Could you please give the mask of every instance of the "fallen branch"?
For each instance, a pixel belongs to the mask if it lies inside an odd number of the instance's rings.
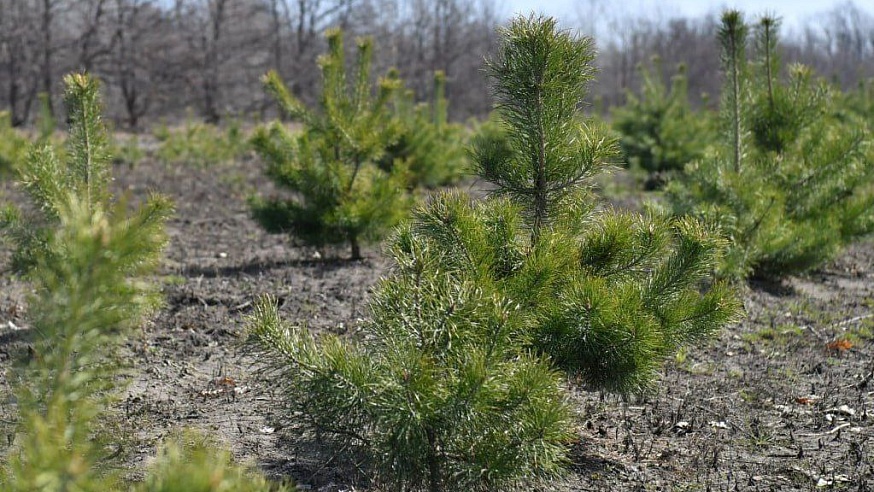
[[[799,437],[820,437],[838,432],[842,429],[851,425],[851,423],[843,423],[828,431],[820,433],[799,434]]]
[[[870,314],[862,315],[851,318],[829,325],[829,328],[837,328],[845,326],[866,319],[874,317],[874,313],[868,313]]]

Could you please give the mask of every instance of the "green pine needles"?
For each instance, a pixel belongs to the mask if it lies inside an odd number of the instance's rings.
[[[170,129],[167,125],[160,125],[152,132],[160,144],[154,156],[167,165],[185,165],[203,168],[239,161],[251,152],[249,140],[241,128],[239,121],[230,121],[226,129],[213,125],[188,119],[181,128]]]
[[[100,491],[125,489],[104,444],[118,444],[118,436],[107,436],[100,429],[122,374],[116,350],[160,300],[158,288],[146,279],[158,264],[166,239],[163,225],[173,211],[169,200],[156,194],[132,212],[123,201],[114,201],[109,193],[110,167],[106,132],[101,120],[98,82],[94,78],[78,74],[65,77],[70,126],[66,159],[59,159],[49,143],[42,141],[19,167],[23,185],[37,206],[38,216],[29,216],[11,207],[5,211],[3,224],[7,238],[17,250],[18,266],[32,284],[34,291],[29,301],[30,349],[10,379],[15,383],[20,428],[6,458],[7,466],[0,471],[0,482],[4,491]],[[186,434],[165,446],[143,483],[129,489],[145,492],[192,490],[265,492],[284,489],[267,483],[264,478],[230,462],[229,453],[219,450],[194,434]]]
[[[564,369],[592,388],[627,393],[648,389],[661,360],[682,344],[698,341],[736,316],[740,307],[732,291],[723,284],[705,284],[724,244],[694,219],[670,219],[658,214],[639,215],[600,208],[588,191],[590,178],[618,157],[617,142],[579,117],[579,107],[594,72],[592,42],[557,29],[553,18],[517,18],[501,31],[502,46],[489,66],[505,132],[479,138],[473,153],[481,175],[496,185],[497,196],[478,203],[458,192],[441,194],[415,212],[412,222],[398,229],[388,248],[396,266],[374,291],[369,317],[361,325],[362,340],[357,344],[332,336],[314,337],[308,331],[281,321],[275,301],[263,298],[250,320],[251,344],[263,360],[272,379],[283,383],[293,423],[346,451],[354,451],[375,481],[395,490],[501,490],[560,472],[574,427],[559,368]]]
[[[690,165],[684,183],[675,183],[670,194],[675,212],[684,213],[695,212],[720,225],[731,246],[720,268],[723,275],[736,278],[755,277],[779,277],[811,270],[831,258],[851,241],[874,230],[872,181],[874,169],[871,165],[872,145],[869,129],[858,119],[841,119],[835,116],[836,96],[831,88],[814,77],[810,69],[800,65],[789,65],[783,77],[777,49],[779,22],[772,18],[764,17],[754,29],[754,62],[745,59],[748,28],[739,12],[731,11],[724,14],[719,38],[723,48],[723,67],[725,83],[721,105],[723,144],[706,157]]]
[[[525,315],[509,301],[470,282],[463,283],[432,268],[446,252],[424,249],[414,262],[398,265],[396,273],[377,286],[371,305],[371,315],[360,328],[365,337],[361,343],[353,344],[329,335],[316,340],[307,330],[283,323],[273,300],[262,299],[250,321],[252,340],[262,360],[268,361],[272,379],[284,383],[289,416],[293,423],[315,433],[342,453],[357,455],[375,483],[386,485],[392,490],[452,491],[457,490],[503,490],[529,478],[558,474],[565,460],[566,447],[572,436],[572,413],[563,392],[563,379],[542,360],[526,351]]]
[[[628,92],[626,105],[615,109],[613,113],[613,127],[622,135],[619,142],[624,155],[632,167],[639,167],[650,173],[650,185],[656,185],[683,169],[686,164],[702,157],[707,146],[716,138],[706,113],[693,111],[688,100],[688,84],[684,66],[680,65],[669,86],[664,85],[661,62],[655,57],[652,70],[641,66],[642,82],[640,97]]]
[[[558,30],[553,19],[516,19],[503,33],[505,42],[489,65],[500,117],[506,126],[503,137],[478,139],[473,154],[480,175],[495,185],[494,198],[478,204],[458,195],[443,195],[415,213],[407,232],[433,249],[448,251],[440,270],[496,291],[516,303],[529,314],[532,347],[594,389],[625,393],[644,391],[649,387],[662,359],[682,345],[698,341],[735,317],[740,307],[734,293],[723,284],[707,284],[708,270],[715,265],[724,246],[721,239],[693,219],[670,219],[654,211],[641,215],[600,207],[590,192],[591,178],[617,160],[619,146],[606,130],[581,119],[579,111],[587,86],[594,76],[592,42]],[[415,256],[417,251],[401,249],[404,255]]]
[[[469,169],[469,157],[465,147],[468,139],[468,131],[461,125],[448,122],[448,101],[445,96],[446,84],[445,72],[437,71],[434,75],[433,100],[429,103],[415,104],[413,90],[402,90],[397,92],[393,102],[393,108],[401,129],[397,142],[391,145],[382,160],[382,167],[389,170],[398,161],[407,168],[413,185],[431,189],[457,183]]]
[[[130,489],[135,492],[294,492],[295,488],[285,485],[268,482],[262,475],[248,468],[234,463],[230,452],[223,449],[213,441],[193,431],[187,431],[171,438],[159,448],[157,458],[150,468],[143,482]]]
[[[287,232],[316,247],[346,243],[350,246],[352,259],[361,259],[361,242],[379,240],[406,215],[409,206],[406,172],[403,166],[393,166],[389,173],[377,166],[389,146],[398,140],[399,126],[386,107],[401,81],[382,77],[374,95],[371,86],[372,42],[368,38],[357,41],[357,61],[350,80],[346,72],[342,32],[335,29],[327,33],[329,51],[319,59],[324,83],[319,112],[311,111],[291,94],[274,71],[265,76],[266,87],[289,117],[301,120],[305,129],[295,136],[278,122],[258,130],[253,138],[255,149],[266,160],[268,176],[281,187],[293,193],[293,198],[252,199],[254,217],[270,232]]]
[[[27,217],[12,208],[6,212],[4,225],[17,251],[18,264],[27,274],[34,287],[31,315],[32,352],[18,376],[17,392],[22,438],[10,454],[11,490],[94,490],[108,480],[96,467],[104,451],[93,442],[94,423],[107,402],[107,394],[119,372],[113,352],[128,331],[159,301],[157,288],[141,279],[156,266],[165,242],[164,222],[173,209],[166,199],[156,195],[129,216],[124,203],[113,203],[108,190],[110,160],[106,152],[107,138],[101,122],[98,83],[84,74],[66,77],[66,102],[71,123],[67,159],[60,161],[47,143],[35,148],[20,170],[23,185],[41,211],[41,217]]]

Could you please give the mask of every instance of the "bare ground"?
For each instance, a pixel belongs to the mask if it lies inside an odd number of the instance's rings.
[[[655,392],[633,402],[578,390],[573,391],[579,411],[579,441],[574,445],[569,475],[536,490],[690,490],[713,491],[756,490],[874,490],[874,240],[858,244],[820,271],[776,285],[753,284],[743,295],[747,318],[702,346],[690,348],[668,362]],[[304,323],[312,329],[354,334],[358,318],[363,317],[369,290],[389,265],[374,248],[362,262],[342,261],[345,250],[320,258],[310,249],[293,246],[287,237],[266,234],[247,216],[246,195],[273,192],[254,161],[210,169],[172,168],[147,160],[134,167],[117,166],[117,192],[140,198],[153,189],[173,197],[178,212],[167,228],[171,239],[160,275],[167,304],[125,348],[133,379],[118,404],[127,434],[121,452],[131,480],[137,480],[160,440],[183,426],[203,429],[229,445],[238,459],[251,462],[276,479],[293,479],[305,489],[333,491],[367,489],[361,477],[313,450],[312,444],[295,440],[280,426],[281,398],[274,385],[256,375],[257,362],[241,350],[241,335],[253,300],[262,292],[276,295],[286,318]],[[27,329],[25,285],[6,274],[0,280],[0,370],[20,351]],[[0,430],[9,437],[10,405],[0,405]],[[0,401],[10,402],[6,378],[0,372]],[[21,200],[15,187],[4,183],[6,199]]]

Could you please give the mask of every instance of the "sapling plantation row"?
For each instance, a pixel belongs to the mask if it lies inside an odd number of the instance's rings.
[[[768,17],[749,27],[739,12],[724,13],[719,33],[725,82],[716,119],[689,109],[682,69],[668,89],[661,81],[661,68],[645,73],[645,92],[613,115],[615,130],[582,114],[588,85],[596,77],[594,41],[561,29],[551,17],[517,17],[499,30],[501,44],[485,65],[495,103],[495,117],[470,137],[470,131],[447,120],[444,73],[434,74],[435,100],[419,106],[394,71],[375,78],[371,66],[373,43],[359,38],[350,62],[340,29],[327,32],[328,50],[319,60],[323,91],[315,109],[301,103],[275,72],[263,81],[287,119],[257,128],[248,142],[232,127],[221,155],[235,155],[251,144],[280,194],[250,197],[251,217],[268,231],[284,233],[313,249],[341,245],[358,262],[367,243],[383,243],[391,267],[372,291],[355,336],[319,334],[306,329],[306,319],[285,320],[275,295],[252,300],[244,347],[277,389],[283,427],[318,439],[321,447],[353,463],[367,486],[399,491],[510,490],[566,474],[581,423],[571,395],[576,391],[595,391],[630,398],[651,393],[665,361],[682,349],[693,349],[741,318],[743,282],[752,277],[781,277],[818,267],[872,228],[872,146],[863,103],[847,110],[841,95],[803,66],[779,64],[778,21]],[[66,77],[69,134],[62,152],[49,137],[32,146],[25,157],[0,149],[34,206],[7,206],[0,221],[16,273],[31,286],[29,348],[11,371],[18,419],[0,475],[3,490],[293,490],[293,486],[271,482],[255,469],[234,463],[220,444],[196,431],[180,431],[165,443],[141,481],[129,486],[108,452],[114,437],[104,430],[126,374],[118,369],[121,346],[162,302],[153,277],[167,239],[165,227],[174,205],[157,193],[134,208],[110,195],[112,147],[101,117],[98,82],[86,74]],[[666,190],[635,212],[605,205],[595,186],[596,177],[627,160],[633,165],[657,173]],[[422,200],[417,190],[454,184],[466,167],[489,194],[480,200],[460,190],[439,190]],[[172,143],[165,159],[197,159],[184,144]],[[189,136],[204,135],[202,128],[190,126]]]

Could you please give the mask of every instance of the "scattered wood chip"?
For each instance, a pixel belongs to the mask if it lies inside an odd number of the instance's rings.
[[[852,348],[853,344],[849,340],[843,339],[838,339],[830,342],[826,345],[827,349],[832,352],[836,352],[840,353],[848,350]]]
[[[855,416],[856,412],[855,410],[851,408],[847,405],[840,405],[842,406],[827,409],[822,412],[829,414],[838,414],[846,416],[851,416],[849,417]]]
[[[235,387],[236,383],[233,378],[226,376],[218,377],[213,380],[214,385],[221,387],[221,386],[228,387]]]
[[[678,434],[682,435],[687,433],[691,431],[691,423],[687,421],[679,421],[674,426],[674,431]]]
[[[838,483],[848,483],[851,481],[847,475],[840,474],[834,475],[828,478],[823,477],[819,477],[816,484],[817,487],[831,487]]]
[[[820,433],[811,433],[799,434],[799,436],[804,437],[820,437],[832,434],[837,432],[844,428],[848,427],[852,424],[848,423],[843,423],[828,431]]]

